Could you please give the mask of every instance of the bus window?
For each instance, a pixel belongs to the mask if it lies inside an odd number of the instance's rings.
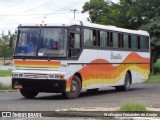
[[[129,47],[129,38],[127,34],[123,34],[122,40],[122,44],[123,48],[128,49]]]
[[[69,57],[77,57],[79,55],[80,49],[80,34],[76,34],[72,33],[70,35],[70,40],[69,53]]]
[[[73,34],[72,32],[71,36],[70,47],[75,48],[80,48],[80,34]]]
[[[134,49],[138,49],[138,37],[135,35],[131,35],[131,48]]]
[[[113,43],[112,47],[114,48],[118,48],[119,46],[118,33],[117,32],[113,32],[112,35],[112,45]]]
[[[144,36],[140,36],[140,49],[144,50],[148,50],[149,48],[149,41],[148,37]]]
[[[108,36],[107,32],[102,31],[98,32],[100,33],[100,39],[99,37],[100,43],[100,47],[106,47],[107,46],[108,48]]]
[[[93,40],[93,34],[92,30],[86,29],[84,29],[84,46],[92,46]]]

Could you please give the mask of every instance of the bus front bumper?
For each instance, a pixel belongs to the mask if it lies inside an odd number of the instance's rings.
[[[66,86],[66,80],[58,80],[42,79],[35,79],[19,78],[12,78],[12,88],[15,89],[23,89],[32,90],[40,92],[54,92],[56,93],[61,92],[65,92]]]

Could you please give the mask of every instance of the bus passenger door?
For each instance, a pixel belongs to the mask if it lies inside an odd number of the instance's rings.
[[[80,71],[82,67],[80,66],[83,66],[79,63],[82,63],[83,59],[81,56],[81,41],[80,32],[70,31],[69,35],[68,48],[68,63],[69,65],[67,71],[69,72],[67,73],[71,75],[69,76],[73,76],[76,72],[80,72]]]

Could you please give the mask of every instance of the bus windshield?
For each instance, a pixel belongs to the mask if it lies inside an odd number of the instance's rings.
[[[67,38],[67,29],[61,28],[42,28],[41,31],[40,41],[40,45],[39,49],[38,56],[43,56],[58,57],[65,57],[66,55]]]
[[[15,50],[15,55],[18,56],[35,56],[36,54],[37,49],[38,49],[39,29],[37,28],[19,28],[18,40],[16,41],[18,42],[16,47]]]
[[[41,28],[41,33],[39,28],[19,28],[19,34],[17,42],[18,42],[16,47],[15,50],[15,55],[18,56],[34,56],[39,55],[37,56],[52,57],[64,57],[66,56],[67,38],[68,32],[67,34],[67,29],[61,28]],[[42,34],[39,34],[40,33]]]

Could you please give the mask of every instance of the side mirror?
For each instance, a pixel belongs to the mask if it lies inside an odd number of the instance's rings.
[[[13,36],[10,37],[9,47],[11,48],[13,45]]]

